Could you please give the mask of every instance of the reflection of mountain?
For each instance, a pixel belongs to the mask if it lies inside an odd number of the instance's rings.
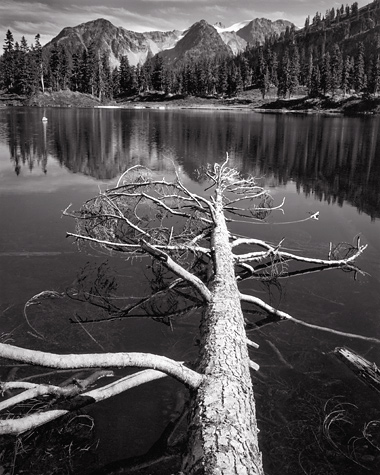
[[[52,111],[47,128],[47,146],[42,134],[37,134],[32,120],[28,120],[27,115],[10,115],[8,135],[12,158],[17,165],[21,158],[31,169],[34,163],[42,160],[42,168],[47,164],[42,159],[47,152],[74,173],[82,173],[100,179],[110,179],[116,177],[129,166],[139,163],[157,170],[165,171],[172,167],[171,161],[176,162],[191,179],[196,180],[196,169],[210,162],[224,160],[227,151],[230,155],[232,164],[243,172],[267,177],[271,184],[286,184],[291,178],[306,194],[313,193],[321,200],[336,202],[340,204],[347,201],[372,217],[380,217],[380,118],[344,118],[340,117],[273,115],[244,113],[214,113],[210,111],[99,110],[80,110],[61,109]]]

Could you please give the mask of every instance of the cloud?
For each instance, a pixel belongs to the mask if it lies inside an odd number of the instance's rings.
[[[68,26],[73,19],[71,12],[61,5],[54,8],[41,2],[29,2],[2,0],[0,4],[0,27],[5,34],[8,29],[12,31],[15,41],[19,41],[23,35],[30,42],[34,42],[34,38],[36,34],[40,34],[42,43],[46,42],[59,33],[61,25]]]
[[[219,21],[228,26],[241,21],[264,17],[272,20],[285,19],[293,22],[298,26],[303,26],[305,19],[308,15],[313,16],[316,11],[325,12],[326,8],[331,8],[334,3],[321,0],[258,0],[238,0],[234,2],[230,0],[221,0],[214,2],[207,0],[134,0],[92,0],[0,0],[0,29],[3,33],[4,39],[7,29],[11,30],[16,41],[20,41],[21,37],[25,36],[29,43],[34,42],[34,37],[38,32],[41,36],[41,43],[45,44],[60,32],[64,27],[73,26],[99,18],[104,18],[110,21],[116,26],[120,26],[133,31],[163,30],[164,31],[176,29],[182,30],[187,28],[200,19],[204,19],[212,24]],[[359,0],[359,7],[367,4],[369,0]]]

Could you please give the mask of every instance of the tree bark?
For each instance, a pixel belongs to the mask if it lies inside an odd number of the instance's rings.
[[[214,475],[255,475],[263,474],[261,455],[258,446],[258,432],[256,418],[255,403],[249,367],[249,358],[239,292],[236,282],[233,257],[223,210],[222,195],[217,193],[215,208],[215,226],[212,238],[212,250],[214,254],[214,274],[209,287],[212,296],[207,305],[201,324],[200,354],[198,370],[205,377],[193,398],[190,412],[188,452],[184,458],[182,470],[189,475],[201,474]]]

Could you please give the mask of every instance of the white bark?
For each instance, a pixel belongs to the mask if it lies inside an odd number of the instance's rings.
[[[257,297],[245,294],[240,294],[241,300],[256,305],[264,310],[270,314],[274,315],[278,317],[283,320],[288,320],[301,325],[309,328],[334,334],[345,337],[363,340],[376,343],[380,343],[380,339],[373,337],[368,337],[361,335],[345,332],[318,325],[312,324],[296,318],[285,312],[275,308]]]
[[[157,259],[162,261],[168,269],[172,271],[175,274],[188,282],[196,288],[205,301],[209,301],[211,297],[210,291],[204,283],[197,277],[188,271],[183,267],[175,262],[170,256],[156,247],[148,243],[141,239],[141,248],[145,250],[150,254]]]
[[[235,246],[245,243],[246,245],[250,241],[254,244],[267,248],[270,253],[258,252],[252,252],[235,256],[236,263],[243,263],[256,260],[261,257],[261,258],[266,257],[272,254],[277,256],[278,258],[289,259],[310,264],[315,264],[334,267],[343,266],[349,264],[357,259],[364,251],[367,247],[367,245],[359,245],[355,253],[354,253],[349,257],[345,259],[328,259],[312,258],[304,256],[300,256],[288,252],[282,251],[277,247],[273,247],[264,242],[257,242],[257,240],[242,240],[235,244]]]
[[[200,384],[202,380],[202,376],[196,372],[188,368],[181,363],[162,356],[145,353],[127,353],[69,354],[62,355],[21,348],[8,344],[0,343],[0,353],[1,357],[10,359],[16,361],[42,366],[63,369],[94,368],[135,367],[155,369],[163,372],[173,377],[191,388],[197,388]]]
[[[88,391],[83,393],[79,396],[78,405],[82,406],[86,405],[104,400],[145,383],[166,377],[168,374],[153,370],[145,370],[135,374],[122,378],[103,387]],[[57,410],[51,410],[37,413],[16,419],[12,419],[0,420],[0,435],[9,434],[19,434],[38,427],[52,421],[69,413],[71,410],[62,409]],[[44,394],[44,389],[42,388],[39,394]]]

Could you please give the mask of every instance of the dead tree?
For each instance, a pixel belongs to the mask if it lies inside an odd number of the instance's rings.
[[[191,404],[188,417],[188,436],[186,452],[183,457],[182,471],[187,474],[263,474],[250,369],[259,369],[249,356],[248,346],[255,348],[256,344],[247,339],[242,303],[253,305],[261,310],[269,321],[285,319],[303,323],[253,295],[243,294],[239,289],[239,283],[247,279],[291,275],[288,264],[294,260],[308,267],[293,273],[312,272],[311,265],[318,269],[346,268],[356,271],[353,262],[366,248],[358,242],[356,246],[333,248],[325,259],[305,257],[284,251],[283,242],[274,245],[254,237],[235,236],[228,227],[235,220],[263,220],[274,210],[283,208],[281,204],[274,208],[270,194],[251,177],[245,178],[229,167],[227,162],[205,169],[203,177],[207,184],[204,192],[197,194],[187,188],[177,173],[172,181],[157,179],[152,172],[140,166],[130,168],[121,177],[115,187],[86,202],[79,211],[72,214],[77,220],[77,232],[68,234],[80,243],[90,243],[126,257],[151,256],[155,272],[161,276],[153,293],[140,301],[119,309],[109,309],[109,319],[127,317],[142,308],[153,318],[164,319],[170,323],[176,315],[195,309],[202,309],[198,361],[192,366],[159,355],[135,353],[56,355],[0,344],[0,356],[32,364],[57,368],[89,368],[140,367],[142,371],[107,385],[88,391],[85,383],[65,390],[65,396],[79,405],[98,401],[140,384],[169,375],[189,387]],[[19,419],[0,420],[0,433],[19,433],[58,417],[71,409],[48,409]],[[8,406],[37,394],[58,394],[63,391],[55,387],[21,383],[3,383],[2,389],[23,388],[24,392],[4,402]],[[154,304],[156,298],[164,295],[167,306],[164,311]],[[318,219],[317,213],[307,219]]]

